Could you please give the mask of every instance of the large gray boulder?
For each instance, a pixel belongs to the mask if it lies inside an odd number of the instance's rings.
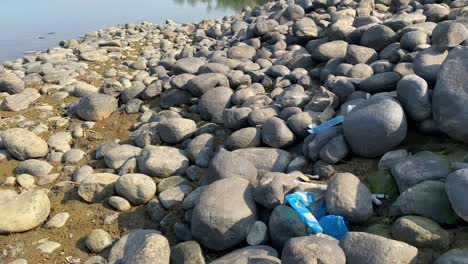
[[[115,185],[115,189],[118,194],[126,199],[134,205],[139,205],[143,204],[147,202],[153,198],[156,192],[156,185],[154,181],[148,176],[143,174],[134,173],[136,174],[126,174],[122,176],[116,181]]]
[[[203,94],[198,102],[198,110],[202,118],[206,120],[211,120],[216,117],[218,120],[222,120],[223,110],[231,106],[231,95],[233,94],[232,90],[228,87],[218,87],[213,89],[212,89]]]
[[[151,176],[162,178],[166,178],[173,175],[184,175],[186,170],[189,165],[189,159],[186,157],[185,152],[176,148],[165,146],[148,146],[143,149],[142,154],[138,158],[138,166],[141,172]]]
[[[339,245],[339,241],[333,237],[323,234],[319,234],[302,237],[291,238],[285,245],[282,251],[282,264],[313,264],[317,263],[330,264],[346,264],[346,259],[345,254]]]
[[[441,159],[435,154],[429,151],[422,151],[406,158],[394,165],[391,169],[392,174],[396,182],[397,182],[400,193],[402,193],[412,186],[427,180],[441,180],[446,178],[449,173],[448,164]]]
[[[257,174],[257,169],[244,157],[233,152],[226,151],[225,149],[220,149],[211,161],[208,169],[206,178],[203,180],[202,184],[208,185],[216,181],[227,178],[236,177],[243,178],[249,181],[253,184],[256,182]]]
[[[453,48],[460,44],[468,38],[468,30],[464,24],[458,22],[452,21],[444,21],[439,23],[434,29],[432,33],[432,40],[437,49],[443,51],[448,49]]]
[[[348,44],[347,42],[340,40],[335,40],[337,41],[326,42],[320,45],[315,49],[311,52],[311,55],[312,59],[320,61],[327,61],[334,58],[345,57],[347,52]]]
[[[209,90],[213,89],[213,88],[221,86],[225,87],[229,87],[229,81],[227,77],[223,74],[217,73],[207,73],[205,74],[201,74],[189,80],[187,84],[184,87],[194,95],[199,97]]]
[[[37,190],[26,192],[19,194],[12,190],[2,190],[0,193],[0,210],[2,213],[2,217],[0,217],[0,234],[7,234],[17,232],[24,232],[34,228],[42,224],[48,218],[50,211],[50,201],[47,195],[42,190]]]
[[[243,157],[252,163],[257,169],[259,174],[262,174],[266,172],[285,172],[287,168],[293,157],[289,152],[284,150],[273,148],[248,148],[244,149],[239,149],[232,152]]]
[[[409,118],[418,122],[423,121],[431,117],[432,108],[430,94],[427,83],[424,79],[415,74],[412,74],[405,76],[398,82],[396,90],[398,99]]]
[[[170,254],[170,247],[167,239],[163,236],[158,231],[154,230],[137,229],[132,231],[128,234],[120,238],[112,247],[109,253],[108,258],[109,263],[118,264],[169,264]]]
[[[376,157],[383,154],[399,145],[405,139],[407,131],[407,123],[405,114],[399,103],[390,97],[380,96],[374,97],[359,104],[347,115],[343,125],[343,129],[344,135],[353,152],[364,157]]]
[[[461,169],[463,170],[458,170],[452,173],[447,176],[446,185],[446,191],[449,199],[454,210],[464,221],[468,222],[468,204],[466,201],[466,191],[468,187],[468,169]]]
[[[262,205],[268,209],[272,209],[278,205],[283,204],[284,196],[299,184],[295,180],[296,178],[292,175],[276,172],[269,172],[262,175],[255,187],[253,194],[255,201]]]
[[[177,144],[192,136],[192,134],[196,131],[197,125],[193,120],[184,118],[172,118],[162,122],[157,126],[157,130],[160,137],[164,142],[171,144]]]
[[[434,83],[437,79],[438,74],[442,64],[448,55],[447,51],[442,52],[438,50],[433,46],[422,51],[418,52],[413,60],[413,69],[415,73],[419,76],[423,78],[429,83]]]
[[[438,181],[425,181],[408,189],[400,195],[390,208],[389,215],[396,216],[412,214],[423,216],[431,219],[440,224],[456,224],[460,219],[453,210],[449,199],[447,196],[445,183]]]
[[[210,263],[213,264],[238,264],[261,263],[273,263],[268,261],[272,258],[277,258],[278,254],[276,250],[268,246],[249,246],[234,251]],[[261,262],[262,260],[267,262]],[[253,262],[255,261],[261,261],[259,262]]]
[[[214,182],[203,192],[193,211],[191,222],[191,227],[192,235],[202,244],[206,247],[215,250],[222,250],[230,248],[240,243],[246,239],[251,226],[255,221],[257,217],[257,209],[252,196],[252,188],[247,180],[237,177],[232,177]]]
[[[104,153],[104,160],[106,164],[109,168],[115,169],[119,169],[128,159],[138,157],[141,153],[141,148],[126,144],[122,145],[120,145],[112,148]]]
[[[371,48],[375,50],[380,51],[388,45],[394,42],[395,36],[395,32],[391,28],[384,25],[375,25],[366,30],[362,36],[360,40],[360,45]]]
[[[20,160],[32,159],[37,158],[41,158],[46,156],[48,151],[48,146],[46,142],[41,138],[33,133],[25,129],[19,128],[13,128],[1,132],[0,137],[2,141],[4,146],[13,157]]]
[[[101,202],[107,198],[111,197],[114,193],[115,189],[114,187],[115,183],[120,176],[110,173],[96,173],[88,176],[80,183],[78,190],[78,194],[81,198],[87,202],[92,203],[97,203]]]
[[[261,143],[261,129],[256,127],[248,127],[236,131],[229,136],[224,143],[226,148],[229,150],[233,150],[245,148],[253,148],[258,147]]]
[[[24,90],[25,86],[25,85],[22,79],[17,76],[16,74],[10,72],[7,72],[0,74],[0,92],[6,92],[10,94],[16,94],[20,93]]]
[[[328,213],[342,216],[347,221],[358,224],[365,222],[371,217],[373,212],[371,192],[369,190],[357,177],[350,173],[339,173],[328,183],[328,187],[325,196],[326,205]]]
[[[386,238],[381,236],[360,232],[348,232],[340,241],[339,245],[345,253],[346,257],[346,263],[353,264],[390,264],[388,263],[408,264],[415,263],[418,252],[417,248],[402,242]]]
[[[450,52],[440,69],[437,80],[432,99],[432,111],[434,119],[438,125],[438,128],[454,139],[468,143],[468,130],[466,129],[468,124],[468,105],[466,101],[468,97],[468,91],[466,88],[468,85],[468,56],[468,47],[457,47]]]
[[[89,95],[81,98],[79,102],[75,107],[77,115],[81,118],[87,121],[97,121],[105,119],[109,117],[118,107],[118,103],[116,99],[112,96],[104,94],[100,94],[96,93],[96,94]]]
[[[285,244],[290,238],[307,236],[309,231],[307,226],[302,222],[295,210],[288,206],[282,205],[277,205],[273,210],[270,216],[268,224],[268,229],[270,233],[271,242],[273,247],[281,251]]]
[[[174,64],[172,68],[172,72],[174,75],[185,74],[183,73],[193,74],[197,73],[199,69],[205,62],[206,61],[201,58],[193,57],[187,57],[189,58],[184,58],[177,60]]]
[[[171,248],[170,259],[170,263],[196,264],[205,264],[205,259],[202,253],[202,250],[199,244],[195,241],[187,241],[176,245]]]
[[[277,148],[283,148],[287,147],[293,143],[295,139],[295,135],[288,127],[285,121],[277,117],[271,117],[267,119],[262,128],[262,139],[264,143],[272,147]]]
[[[450,242],[449,233],[442,228],[435,222],[428,218],[412,215],[404,216],[396,220],[392,227],[392,235],[396,240],[402,241],[419,248],[430,248],[441,251],[448,249]]]

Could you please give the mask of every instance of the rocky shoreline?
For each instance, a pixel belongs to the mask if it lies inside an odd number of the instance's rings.
[[[468,107],[468,1],[363,0],[359,1],[317,0],[279,0],[254,8],[245,8],[240,14],[194,24],[178,24],[168,20],[166,24],[127,24],[88,33],[80,39],[64,41],[58,47],[0,65],[0,263],[162,263],[237,263],[360,263],[468,263],[468,208],[464,194],[468,189]],[[322,233],[314,234],[305,220],[285,200],[286,194],[311,194],[316,200],[308,209],[325,228],[321,217],[331,216],[344,221],[348,231],[338,236],[335,229],[324,228]]]

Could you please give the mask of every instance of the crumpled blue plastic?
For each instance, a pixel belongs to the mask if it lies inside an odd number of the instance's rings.
[[[336,215],[327,215],[325,200],[321,200],[313,215],[308,208],[315,202],[315,194],[311,192],[294,192],[296,193],[289,194],[285,196],[285,204],[289,203],[293,209],[297,212],[302,222],[306,224],[313,234],[323,233],[333,237],[339,240],[348,232],[345,221],[344,221],[343,217]]]
[[[293,209],[297,212],[302,222],[304,222],[308,227],[314,234],[321,233],[324,231],[317,220],[307,207],[315,202],[315,197],[314,193],[308,192],[296,192],[285,196],[285,203],[289,203]]]
[[[331,119],[324,123],[320,125],[314,127],[308,130],[309,133],[313,134],[317,134],[324,130],[339,124],[343,122],[345,119],[345,117],[341,115],[339,116],[334,117],[336,118]]]
[[[344,220],[343,217],[335,215],[329,215],[322,217],[319,219],[319,223],[322,228],[324,233],[337,239],[340,240],[348,231]]]

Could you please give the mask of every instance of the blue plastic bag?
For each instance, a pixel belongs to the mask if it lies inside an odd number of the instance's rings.
[[[307,207],[314,203],[315,199],[315,195],[310,192],[296,192],[285,196],[285,203],[289,203],[293,209],[297,212],[302,222],[304,222],[314,234],[321,233],[324,231],[317,220]]]
[[[325,200],[321,200],[319,204],[313,213],[316,218],[319,219],[327,215]]]
[[[319,219],[319,223],[320,225],[323,229],[323,233],[324,233],[337,239],[340,240],[348,231],[344,220],[343,217],[335,215],[328,215]]]

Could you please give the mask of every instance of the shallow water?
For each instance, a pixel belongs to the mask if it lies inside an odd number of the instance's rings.
[[[148,21],[156,23],[162,23],[168,18],[176,22],[197,22],[207,18],[221,18],[226,15],[233,14],[247,5],[253,6],[266,1],[260,0],[80,0],[76,1],[68,0],[0,0],[0,62],[7,60],[14,60],[24,56],[25,51],[43,51],[50,47],[57,46],[60,41],[79,37],[85,33],[114,25],[128,23],[139,23],[143,21]]]

